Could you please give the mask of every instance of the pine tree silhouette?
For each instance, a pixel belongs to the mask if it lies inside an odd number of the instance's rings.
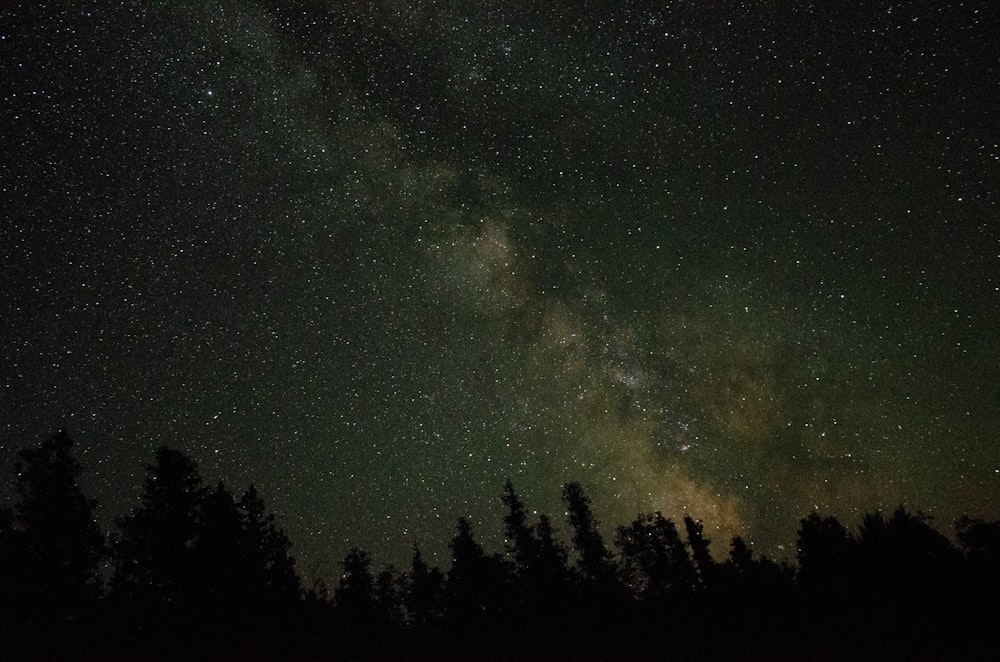
[[[12,519],[7,516],[2,524],[6,561],[11,564],[4,582],[6,609],[11,620],[5,623],[13,635],[33,648],[36,655],[45,656],[80,645],[86,624],[93,617],[102,591],[98,568],[106,553],[104,539],[95,519],[96,501],[85,497],[78,482],[83,469],[71,452],[74,443],[65,430],[61,430],[37,447],[19,451],[15,467],[17,500]]]

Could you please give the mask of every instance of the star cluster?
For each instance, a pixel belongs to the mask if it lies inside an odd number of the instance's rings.
[[[990,2],[866,3],[852,9],[823,3],[448,3],[189,1],[164,5],[87,3],[58,8],[17,2],[0,10],[2,153],[0,157],[0,388],[0,457],[9,467],[17,450],[63,426],[69,428],[106,522],[131,507],[153,449],[164,443],[194,455],[206,479],[256,485],[289,533],[304,567],[326,573],[350,544],[368,548],[379,561],[402,563],[415,540],[443,564],[456,517],[467,516],[486,538],[500,527],[500,491],[509,476],[531,508],[559,516],[561,484],[583,482],[606,526],[625,523],[642,510],[701,517],[719,546],[738,532],[768,554],[789,556],[797,519],[813,509],[847,515],[903,503],[947,521],[963,513],[1000,518],[998,362],[1000,127],[1000,9]]]

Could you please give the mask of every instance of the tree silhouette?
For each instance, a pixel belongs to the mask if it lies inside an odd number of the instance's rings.
[[[15,530],[13,513],[8,509],[0,507],[0,596],[4,596],[0,601],[0,641],[10,641],[17,630],[23,627],[20,621],[24,615],[23,604],[27,595],[27,587],[20,572],[24,555],[18,531]]]
[[[233,498],[220,480],[213,490],[206,492],[200,505],[199,529],[194,548],[196,555],[194,563],[205,598],[210,600],[217,610],[230,610],[244,606],[254,587],[246,585],[251,560],[248,553],[241,515]]]
[[[537,563],[537,574],[541,580],[551,585],[557,586],[569,581],[570,577],[567,565],[568,561],[568,554],[566,549],[560,541],[556,538],[555,531],[548,516],[540,513],[536,527]]]
[[[798,568],[796,578],[803,602],[804,631],[815,640],[814,647],[839,647],[847,658],[860,655],[854,639],[860,635],[858,629],[865,626],[863,613],[851,607],[859,597],[857,542],[835,516],[821,516],[815,511],[800,521],[797,552]]]
[[[796,605],[793,579],[794,570],[787,565],[780,565],[763,556],[756,559],[750,547],[741,536],[734,536],[731,540],[728,560],[722,564],[716,563],[714,584],[710,589],[709,607],[714,615],[725,620],[728,637],[733,641],[738,641],[752,650],[757,650],[759,659],[784,659],[792,655],[785,647],[796,636],[792,631],[796,620]]]
[[[1000,567],[1000,521],[989,522],[979,519],[962,516],[955,524],[957,540],[971,560],[976,564],[989,565]]]
[[[341,563],[342,571],[334,596],[337,611],[344,620],[356,623],[372,623],[375,619],[376,607],[375,579],[372,573],[371,559],[367,552],[357,548],[351,548]]]
[[[194,581],[196,566],[195,546],[201,531],[201,503],[206,492],[194,461],[179,451],[161,447],[156,452],[154,464],[148,465],[140,505],[127,515],[117,520],[120,536],[113,545],[115,568],[113,588],[118,597],[130,602],[154,605],[192,606],[198,587]]]
[[[203,620],[221,648],[227,641],[242,641],[246,649],[259,650],[264,643],[272,641],[282,633],[282,618],[294,607],[300,596],[298,579],[294,572],[294,560],[287,554],[290,544],[282,531],[275,526],[273,514],[265,513],[264,504],[252,485],[238,503],[220,480],[212,491],[204,493],[200,503],[199,530],[194,546],[194,570],[199,586],[198,597]]]
[[[504,518],[507,551],[513,562],[512,608],[510,612],[510,627],[521,635],[510,643],[510,653],[515,656],[540,655],[547,646],[560,638],[565,639],[572,628],[575,608],[573,576],[567,566],[567,551],[556,536],[549,518],[541,513],[535,526],[528,524],[525,506],[508,479],[501,500],[509,509]]]
[[[457,530],[449,545],[452,553],[452,564],[447,574],[445,597],[445,611],[451,644],[467,654],[471,646],[488,642],[493,646],[500,645],[502,626],[509,615],[511,595],[509,570],[498,556],[487,556],[482,547],[475,539],[470,523],[463,517],[457,520]]]
[[[117,521],[120,534],[113,546],[114,572],[111,591],[124,623],[130,621],[135,644],[143,650],[160,647],[180,653],[196,641],[221,649],[227,642],[240,641],[243,647],[257,646],[280,631],[281,614],[290,614],[300,595],[293,561],[288,552],[290,544],[252,486],[237,503],[221,481],[210,491],[203,486],[195,461],[177,450],[162,447],[156,451],[154,464],[149,465],[139,506]]]
[[[17,500],[15,517],[25,549],[32,562],[33,580],[37,586],[53,591],[53,598],[69,606],[76,598],[85,599],[99,592],[98,566],[105,553],[103,536],[97,526],[94,514],[97,502],[84,496],[78,482],[82,468],[72,454],[73,442],[64,429],[37,447],[20,451],[15,465]]]
[[[797,556],[799,565],[797,576],[799,583],[805,590],[824,595],[828,598],[843,594],[847,581],[851,576],[856,557],[856,542],[848,533],[845,527],[833,516],[822,517],[814,511],[800,521]]]
[[[700,584],[704,586],[710,585],[714,579],[715,563],[709,551],[710,539],[704,538],[702,522],[685,515],[684,520],[688,544],[691,550],[691,554]]]
[[[927,518],[919,514],[909,514],[901,505],[888,520],[880,511],[864,515],[858,538],[861,569],[867,573],[863,581],[881,592],[888,593],[910,600],[917,598],[913,594],[915,588],[924,596],[944,590],[946,584],[955,579],[954,571],[958,561],[958,553],[949,540],[930,526]]]
[[[369,554],[355,547],[346,554],[332,603],[316,592],[303,599],[288,540],[252,485],[237,501],[222,482],[206,490],[191,457],[167,448],[159,449],[147,472],[139,505],[117,521],[119,533],[112,546],[111,592],[102,598],[98,571],[104,547],[93,517],[94,502],[83,497],[69,438],[62,432],[38,447],[18,453],[15,510],[0,510],[0,650],[5,658],[254,659],[400,658],[465,659],[489,654],[500,659],[602,658],[779,659],[875,658],[992,659],[999,652],[991,637],[1000,616],[1000,523],[964,518],[955,523],[959,550],[923,516],[899,508],[888,517],[877,511],[864,515],[854,536],[834,517],[812,513],[799,522],[797,571],[756,555],[740,536],[732,538],[726,561],[714,561],[701,522],[685,516],[683,532],[661,513],[643,514],[615,531],[618,561],[606,547],[587,497],[577,482],[563,488],[577,570],[567,566],[567,551],[543,514],[534,523],[509,480],[504,487],[506,556],[486,553],[466,519],[460,518],[450,545],[453,560],[447,575],[427,563],[416,545],[406,574],[389,566],[376,573]]]
[[[794,575],[794,569],[786,564],[779,565],[766,557],[754,558],[753,553],[741,536],[734,536],[731,540],[729,558],[722,569],[727,579],[725,590],[737,597],[750,601],[759,601],[768,598],[782,597],[787,598],[792,588],[791,582]]]
[[[176,654],[189,647],[191,640],[205,638],[209,632],[204,612],[211,607],[206,597],[206,587],[199,582],[205,573],[199,566],[199,553],[196,547],[202,532],[202,503],[206,493],[194,461],[179,451],[161,447],[156,452],[153,464],[148,465],[139,506],[116,521],[120,534],[112,546],[114,573],[111,584],[112,594],[123,624],[128,624],[132,639],[126,646],[143,651],[156,650],[172,651]]]
[[[449,545],[452,552],[452,564],[447,576],[447,602],[449,611],[453,614],[474,614],[486,611],[494,600],[497,590],[501,588],[502,577],[499,561],[486,556],[482,547],[475,539],[470,523],[463,517],[458,519],[456,533]]]
[[[964,516],[955,523],[956,538],[961,546],[968,564],[970,575],[976,578],[975,593],[986,596],[1000,594],[1000,521],[985,521]]]
[[[567,551],[556,538],[550,519],[544,514],[539,515],[537,525],[528,525],[526,511],[523,503],[509,480],[505,484],[502,502],[509,508],[504,520],[508,553],[514,561],[515,571],[524,584],[524,588],[530,592],[551,589],[570,580],[567,568]]]
[[[403,598],[407,621],[413,626],[419,629],[424,629],[438,621],[441,615],[442,603],[444,592],[444,576],[438,568],[429,566],[423,557],[418,546],[414,544],[410,571],[406,578]]]
[[[735,569],[740,572],[747,572],[753,568],[754,562],[752,552],[743,539],[739,536],[734,536],[731,540],[729,552],[730,562]]]
[[[563,495],[568,520],[573,532],[571,536],[579,578],[577,589],[577,602],[566,607],[567,641],[572,642],[576,654],[592,657],[611,657],[617,645],[615,641],[621,632],[626,630],[633,619],[629,610],[631,598],[627,590],[618,580],[618,567],[599,530],[599,525],[590,508],[590,500],[579,483],[572,482],[564,486]]]
[[[516,493],[509,478],[504,485],[504,492],[501,498],[502,502],[508,507],[508,512],[504,517],[507,549],[514,561],[519,572],[528,572],[536,563],[537,551],[537,542],[531,528],[527,523],[527,518],[523,502]]]
[[[914,629],[931,628],[947,619],[962,606],[955,590],[961,580],[959,564],[963,557],[947,538],[930,526],[926,517],[920,514],[910,514],[900,506],[888,520],[881,512],[865,514],[857,540],[857,586],[855,601],[867,608],[869,614],[866,620],[884,631],[893,631],[901,635]],[[918,637],[910,637],[911,644],[908,648],[914,655],[927,652],[927,644]]]
[[[399,626],[405,622],[405,613],[403,603],[403,597],[405,589],[405,577],[400,574],[395,567],[391,565],[379,571],[375,578],[375,591],[377,619],[390,626]]]
[[[285,606],[299,599],[301,592],[300,582],[295,569],[295,560],[290,553],[291,543],[283,530],[277,526],[274,514],[267,511],[264,503],[254,486],[250,485],[240,499],[238,506],[242,516],[244,531],[244,553],[249,556],[248,568],[250,585],[254,593],[277,608]]]
[[[95,521],[96,501],[84,496],[78,481],[83,469],[72,453],[73,441],[65,430],[61,430],[37,447],[19,451],[15,467],[17,499],[12,519],[8,512],[0,526],[3,530],[5,563],[11,564],[11,573],[7,575],[3,600],[8,603],[9,615],[14,620],[6,622],[21,630],[17,635],[40,647],[35,654],[57,650],[61,644],[70,645],[80,634],[81,622],[91,616],[101,592],[98,568],[106,552],[103,536]]]
[[[592,584],[607,585],[613,583],[616,571],[614,560],[598,529],[598,524],[591,511],[590,500],[579,483],[571,482],[564,486],[563,500],[567,507],[568,519],[573,530],[572,543],[577,555],[577,565],[584,579]]]
[[[968,649],[977,652],[974,645],[982,638],[976,634],[995,632],[996,625],[1000,620],[1000,601],[996,600],[1000,592],[1000,521],[987,521],[964,516],[955,523],[956,538],[964,553],[967,576],[963,583],[966,588],[961,597],[963,601],[961,608],[955,609],[952,620],[961,620],[962,629],[955,628],[962,634]],[[998,653],[995,643],[991,650],[982,650],[981,658],[996,657]]]
[[[663,599],[672,594],[676,595],[691,590],[695,580],[695,569],[691,562],[686,548],[673,522],[657,513],[641,515],[628,527],[622,526],[617,529],[616,541],[621,553],[623,574],[627,584],[638,598],[645,600]]]

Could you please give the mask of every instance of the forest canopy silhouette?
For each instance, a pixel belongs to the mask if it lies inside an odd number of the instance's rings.
[[[0,510],[0,654],[5,659],[398,659],[402,658],[591,659],[969,659],[996,656],[995,632],[1000,620],[1000,522],[963,518],[955,523],[955,543],[932,526],[928,517],[903,509],[865,514],[854,532],[833,516],[810,513],[799,522],[796,566],[755,555],[741,537],[713,546],[700,522],[687,515],[678,524],[658,512],[640,514],[630,523],[618,526],[609,542],[581,483],[563,486],[566,522],[560,527],[545,514],[533,515],[509,480],[502,489],[504,549],[485,551],[467,518],[457,518],[449,568],[432,567],[415,544],[410,567],[375,569],[367,551],[351,547],[331,588],[317,576],[305,588],[292,554],[292,544],[252,484],[237,496],[223,483],[205,484],[192,457],[162,446],[148,465],[138,504],[104,533],[95,521],[96,501],[83,494],[71,437],[62,430],[37,447],[20,450],[15,470],[13,508]]]

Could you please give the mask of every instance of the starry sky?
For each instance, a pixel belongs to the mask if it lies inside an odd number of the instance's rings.
[[[553,515],[563,533],[561,485],[580,480],[607,532],[643,511],[702,518],[718,555],[735,532],[777,558],[793,558],[797,520],[815,508],[853,523],[862,512],[904,504],[931,514],[943,530],[961,513],[1000,518],[1000,5],[994,2],[742,2],[174,0],[167,2],[4,3],[0,10],[0,461],[8,478],[16,450],[68,427],[104,524],[135,505],[145,466],[162,443],[192,454],[207,482],[223,479],[235,492],[254,482],[289,534],[303,574],[331,574],[350,545],[364,546],[379,564],[405,564],[414,541],[445,568],[456,517],[467,516],[488,548],[499,549],[502,486],[509,477],[530,508]]]

